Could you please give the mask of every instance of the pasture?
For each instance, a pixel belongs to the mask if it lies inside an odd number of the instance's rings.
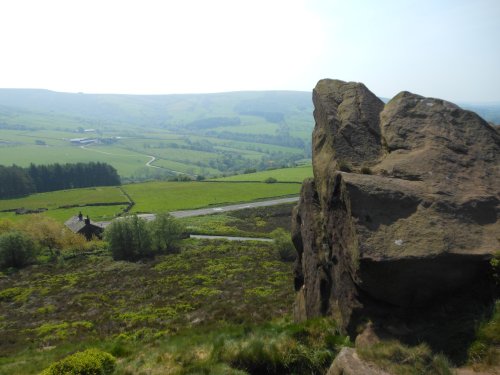
[[[298,194],[300,190],[300,185],[295,183],[285,184],[269,184],[254,182],[246,183],[230,182],[232,183],[216,182],[193,182],[152,182],[137,184],[132,184],[124,185],[123,188],[130,196],[135,203],[132,212],[158,212],[200,208],[214,205],[221,205]]]
[[[122,191],[116,187],[97,187],[93,188],[87,188],[64,190],[60,191],[34,194],[24,198],[8,199],[0,200],[0,211],[19,208],[33,209],[40,208],[54,209],[66,206],[72,205],[76,206],[86,204],[123,202],[124,204],[128,203],[128,199],[124,196]]]
[[[312,166],[310,165],[305,165],[296,167],[275,169],[252,173],[245,174],[241,174],[232,176],[214,179],[217,181],[248,181],[263,182],[270,178],[275,178],[279,182],[293,182],[302,183],[304,179],[308,178],[313,177]]]
[[[77,215],[80,210],[84,215],[88,215],[93,221],[105,221],[110,220],[123,211],[127,206],[129,201],[120,188],[116,187],[96,187],[94,188],[87,188],[66,190],[35,194],[22,198],[0,200],[0,218],[21,219],[23,215],[16,215],[15,212],[4,212],[8,210],[23,209],[31,210],[43,208],[47,210],[42,214],[62,222],[66,221],[69,217]]]
[[[169,211],[184,210],[271,198],[298,194],[300,190],[300,184],[292,183],[268,184],[259,182],[205,182],[189,181],[187,182],[154,182],[127,184],[120,187],[102,187],[75,189],[35,194],[22,198],[0,200],[0,218],[6,218],[17,219],[23,217],[12,212],[6,212],[22,208],[27,210],[46,209],[42,214],[63,222],[80,211],[95,221],[108,221],[122,213],[130,202],[124,192],[128,194],[135,203],[131,211],[133,213],[155,213]]]

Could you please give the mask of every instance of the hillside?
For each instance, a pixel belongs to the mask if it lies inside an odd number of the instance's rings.
[[[136,180],[166,178],[184,174],[193,178],[199,175],[210,176],[239,173],[251,168],[260,170],[283,165],[293,165],[296,161],[310,157],[309,139],[312,128],[312,106],[309,93],[286,91],[262,92],[240,92],[213,94],[171,95],[155,95],[151,96],[129,95],[73,94],[40,90],[0,89],[0,158],[4,165],[17,164],[25,167],[31,162],[50,163],[62,160],[70,162],[85,161],[102,161],[113,165],[124,180]]]

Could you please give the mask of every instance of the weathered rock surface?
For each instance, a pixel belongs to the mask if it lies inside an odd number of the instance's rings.
[[[476,114],[445,101],[402,92],[385,104],[362,84],[332,80],[321,80],[313,91],[315,126],[312,144],[314,179],[304,181],[299,204],[294,210],[292,238],[299,254],[294,276],[297,299],[294,310],[296,318],[301,319],[330,314],[338,319],[344,329],[353,335],[358,324],[367,319],[378,320],[392,316],[403,318],[419,313],[457,293],[490,296],[488,273],[491,255],[500,248],[500,135],[494,128]],[[349,164],[352,173],[339,172],[339,166]]]

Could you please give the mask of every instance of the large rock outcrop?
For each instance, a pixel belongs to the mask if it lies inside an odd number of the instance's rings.
[[[295,274],[296,301],[294,309],[296,318],[302,319],[323,315],[333,315],[347,332],[354,334],[358,325],[364,320],[381,321],[391,316],[404,322],[408,316],[419,314],[459,293],[490,298],[488,272],[491,255],[500,249],[500,137],[498,131],[477,115],[445,101],[402,92],[385,104],[362,84],[325,79],[319,82],[313,92],[315,126],[312,142],[314,179],[304,181],[299,204],[294,210],[292,238],[298,252]]]

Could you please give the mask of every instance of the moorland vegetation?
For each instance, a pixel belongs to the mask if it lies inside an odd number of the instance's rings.
[[[321,319],[301,324],[291,323],[288,310],[293,298],[291,263],[283,260],[274,243],[176,239],[175,246],[155,244],[168,251],[156,252],[154,257],[133,257],[137,262],[113,260],[112,240],[107,236],[108,241],[74,241],[56,236],[64,228],[55,221],[34,215],[17,222],[1,220],[2,236],[19,232],[31,225],[30,238],[37,248],[33,264],[18,271],[4,268],[0,283],[0,326],[6,340],[1,341],[0,373],[19,374],[39,373],[43,368],[50,375],[69,366],[100,367],[102,362],[114,363],[103,351],[116,359],[116,373],[128,374],[172,372],[176,374],[221,372],[246,374],[290,372],[320,374],[324,372],[342,344],[348,343],[347,339],[339,334],[333,321]],[[279,227],[288,228],[290,205],[281,207],[263,208],[223,215],[225,219],[216,221],[239,227],[242,233],[260,232]],[[129,230],[155,230],[175,227],[176,234],[183,225],[166,216],[150,229],[137,218],[117,221],[120,228],[124,222]],[[44,237],[50,231],[54,238]],[[68,232],[69,237],[80,237]]]

